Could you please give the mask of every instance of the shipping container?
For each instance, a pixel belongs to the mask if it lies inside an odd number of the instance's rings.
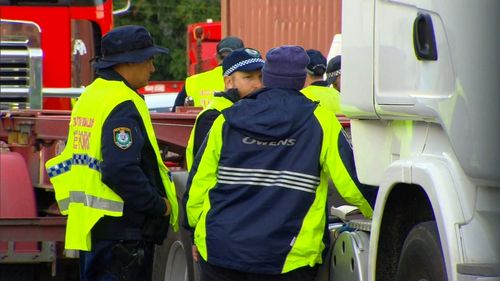
[[[307,49],[312,48],[320,50],[325,56],[328,54],[334,35],[341,32],[341,18],[342,0],[337,0],[221,0],[221,17],[223,24],[223,36],[231,35],[240,37],[244,41],[245,46],[259,49],[264,55],[270,48],[282,45],[299,45]]]

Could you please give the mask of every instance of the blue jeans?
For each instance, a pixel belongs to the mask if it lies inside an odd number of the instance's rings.
[[[124,281],[119,276],[126,276],[132,281],[150,281],[152,274],[153,257],[154,251],[154,245],[140,241],[126,241],[104,240],[98,240],[93,242],[92,251],[80,251],[80,277],[81,281]],[[136,276],[136,278],[132,277],[130,273],[126,272],[120,272],[121,267],[117,266],[117,262],[118,260],[116,248],[120,244],[125,245],[127,248],[140,249],[144,252],[144,258],[139,266],[132,266],[132,270],[137,271],[132,274]]]

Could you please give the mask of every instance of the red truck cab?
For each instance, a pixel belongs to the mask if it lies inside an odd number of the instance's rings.
[[[91,82],[93,78],[93,72],[88,62],[100,52],[100,38],[111,29],[113,24],[112,0],[48,0],[44,1],[24,0],[1,0],[0,7],[2,20],[0,30],[2,45],[1,69],[2,75],[2,92],[0,99],[4,109],[12,106],[21,108],[70,110],[70,98],[57,98],[57,93],[69,88],[78,88]],[[33,61],[32,57],[37,50],[41,55],[41,62]],[[41,77],[37,69],[34,64],[41,65],[42,70]],[[29,93],[22,92],[23,88],[30,88]]]
[[[187,62],[188,76],[212,69],[218,65],[216,57],[216,48],[221,39],[221,22],[212,22],[211,20],[207,20],[207,22],[201,22],[188,25],[187,30]]]

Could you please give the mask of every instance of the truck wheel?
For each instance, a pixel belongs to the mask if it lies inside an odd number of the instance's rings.
[[[181,227],[179,227],[179,232],[174,232],[171,228],[166,238],[161,246],[156,246],[154,263],[153,268],[153,280],[170,281],[195,281],[195,273],[193,269],[193,262],[191,252],[191,244],[189,236],[185,230]]]
[[[431,281],[436,280],[447,281],[447,275],[437,227],[435,221],[429,221],[418,224],[412,228],[404,243],[398,266],[396,277],[396,281]]]

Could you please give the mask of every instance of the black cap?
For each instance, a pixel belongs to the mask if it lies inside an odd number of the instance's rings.
[[[233,36],[228,36],[221,40],[217,45],[217,53],[221,56],[227,55],[228,54],[237,49],[244,48],[244,46],[243,42],[240,38]]]
[[[306,68],[309,74],[312,75],[316,76],[320,76],[324,74],[326,70],[327,65],[326,67],[327,62],[325,57],[324,56],[320,51],[314,49],[310,49],[306,51],[306,52],[309,57],[310,61]]]
[[[327,77],[327,83],[332,85],[334,81],[335,83],[335,79],[340,75],[341,69],[341,55],[338,55],[334,57],[328,62],[326,73]]]
[[[222,64],[223,70],[223,76],[229,76],[233,73],[237,71],[249,72],[261,69],[264,65],[264,61],[261,56],[261,55],[257,50],[249,48],[242,49],[238,49],[234,51],[224,59]]]
[[[155,55],[161,53],[166,54],[170,53],[168,49],[154,45],[153,39],[147,29],[141,26],[132,25],[128,25],[115,28],[109,32],[102,38],[101,45],[101,50],[102,56],[96,60],[93,66],[96,69],[101,69],[108,68],[121,63],[138,63],[149,59]]]

